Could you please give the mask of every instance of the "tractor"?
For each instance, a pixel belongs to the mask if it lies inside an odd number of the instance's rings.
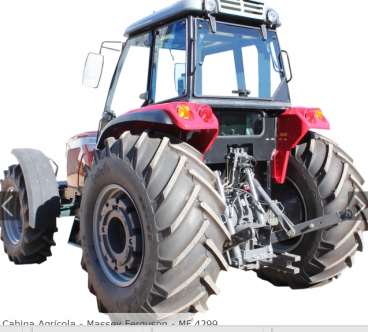
[[[83,77],[85,85],[96,88],[101,78],[106,48],[120,53],[98,129],[77,135],[67,142],[67,180],[57,182],[55,163],[39,151],[31,149],[12,150],[20,164],[9,167],[2,182],[1,238],[10,260],[17,264],[43,263],[50,255],[57,218],[74,216],[69,242],[82,248],[82,267],[88,274],[88,289],[96,296],[99,310],[104,313],[158,313],[162,318],[178,313],[194,313],[203,311],[210,296],[219,292],[216,282],[220,272],[233,268],[254,272],[262,279],[275,285],[301,289],[324,285],[337,277],[347,267],[351,267],[354,254],[363,249],[362,233],[367,230],[367,196],[363,188],[364,180],[354,166],[352,158],[334,142],[312,130],[326,130],[331,127],[320,108],[292,107],[288,85],[293,76],[288,54],[279,44],[277,31],[281,24],[278,13],[260,0],[182,0],[129,26],[125,33],[126,41],[120,44],[103,42],[99,52],[88,54]]]

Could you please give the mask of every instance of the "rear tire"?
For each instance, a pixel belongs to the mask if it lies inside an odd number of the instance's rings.
[[[56,218],[45,220],[39,220],[44,225],[48,225],[40,229],[34,229],[29,226],[29,214],[28,199],[23,174],[20,165],[9,166],[9,170],[4,172],[5,178],[2,182],[1,188],[3,193],[15,192],[11,211],[13,218],[2,208],[0,213],[1,223],[1,239],[4,244],[4,251],[9,255],[9,260],[18,265],[25,264],[39,264],[46,261],[47,257],[51,256],[51,247],[55,245],[53,238],[54,232],[56,232]],[[1,206],[4,202],[1,202]]]
[[[288,243],[294,245],[285,251],[301,256],[301,262],[294,264],[300,268],[300,274],[295,275],[281,272],[267,268],[263,269],[258,272],[259,277],[277,286],[288,286],[296,289],[307,288],[326,284],[339,276],[344,269],[352,266],[355,253],[363,250],[362,232],[367,229],[367,217],[366,212],[368,201],[367,197],[362,188],[364,181],[353,165],[353,160],[333,142],[317,134],[312,133],[303,144],[297,147],[290,161],[288,172],[288,181],[295,183],[302,195],[306,206],[305,217],[303,221],[350,208],[355,216],[353,220],[303,236],[297,243]]]
[[[200,153],[187,144],[160,137],[149,135],[145,132],[139,136],[126,132],[117,140],[110,138],[105,143],[105,150],[97,152],[94,165],[88,176],[82,199],[81,212],[81,234],[83,253],[82,264],[88,272],[88,281],[90,292],[96,295],[99,310],[104,313],[157,313],[162,318],[176,313],[195,312],[204,310],[209,295],[218,293],[216,282],[220,270],[226,270],[228,266],[222,254],[223,244],[229,236],[220,219],[224,209],[224,203],[215,188],[215,175],[200,159]],[[94,223],[104,223],[113,212],[116,217],[122,210],[129,219],[121,220],[122,224],[135,224],[136,233],[122,232],[118,243],[107,234],[103,239],[96,242],[96,229],[105,229],[93,226]],[[136,280],[123,284],[129,277],[126,272],[118,272],[116,276],[110,263],[114,261],[113,252],[128,252],[117,244],[125,242],[126,234],[133,239],[131,265],[129,270]],[[110,208],[116,198],[107,200],[104,212],[100,213],[101,193],[108,193],[112,185],[117,186],[108,197],[116,197],[117,206]],[[116,263],[116,270],[125,270]],[[110,272],[106,270],[106,265],[110,267]],[[124,190],[120,194],[118,187]],[[142,259],[137,258],[142,253]],[[114,234],[118,232],[116,227]]]

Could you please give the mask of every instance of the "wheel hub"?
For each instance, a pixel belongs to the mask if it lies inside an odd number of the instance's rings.
[[[22,236],[23,230],[23,223],[21,215],[21,208],[19,198],[15,188],[12,187],[7,190],[7,197],[11,198],[17,196],[16,198],[13,198],[12,207],[8,209],[12,211],[7,210],[6,212],[4,209],[4,227],[8,238],[12,245],[16,246],[20,241]]]
[[[133,201],[126,191],[119,186],[113,185],[106,188],[102,191],[97,200],[94,216],[94,243],[98,259],[103,271],[110,281],[120,287],[126,287],[132,284],[136,279],[140,271],[143,259],[143,236],[141,222],[136,208]]]
[[[285,209],[284,213],[296,224],[306,221],[307,211],[307,207],[301,192],[296,183],[288,178],[284,185],[274,185],[273,190],[273,198],[279,201]],[[297,248],[303,239],[303,236],[300,236],[293,239],[283,241],[274,245],[274,251],[277,253],[281,253],[290,252],[296,248]]]

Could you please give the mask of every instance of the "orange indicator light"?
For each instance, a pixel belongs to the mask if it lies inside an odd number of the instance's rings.
[[[189,120],[193,119],[193,114],[191,109],[188,105],[182,104],[177,106],[177,112],[179,116],[179,117],[185,120]]]

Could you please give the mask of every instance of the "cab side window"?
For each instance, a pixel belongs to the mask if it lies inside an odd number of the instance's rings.
[[[150,53],[152,42],[152,38],[150,33],[149,33],[130,39],[127,43],[124,49],[119,62],[117,73],[119,73],[119,77],[117,81],[114,94],[111,105],[111,109],[119,114],[141,107],[144,102],[147,98],[147,91],[149,72]]]
[[[152,72],[151,99],[155,103],[164,101],[185,95],[186,93],[186,20],[182,20],[163,27],[155,31],[155,39],[154,58]]]

